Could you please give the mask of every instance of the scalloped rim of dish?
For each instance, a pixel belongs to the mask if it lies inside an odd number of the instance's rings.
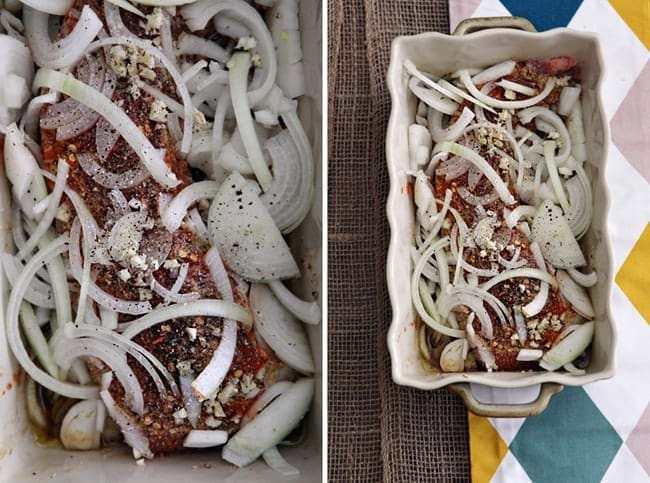
[[[602,80],[604,76],[604,63],[597,35],[561,28],[539,33],[534,33],[502,28],[480,31],[460,37],[454,37],[435,32],[422,33],[417,35],[396,37],[392,42],[390,62],[387,74],[387,82],[391,98],[391,113],[387,130],[386,151],[390,183],[390,191],[386,207],[391,234],[388,252],[386,276],[393,314],[387,338],[392,364],[392,379],[398,384],[424,389],[437,389],[453,383],[468,382],[503,388],[524,387],[547,382],[554,382],[570,386],[577,386],[612,377],[615,371],[616,330],[611,313],[611,296],[613,280],[613,257],[606,226],[611,204],[610,194],[604,181],[604,173],[609,147],[609,127],[604,114],[602,99]],[[595,61],[599,72],[593,88],[595,92],[595,108],[600,117],[603,137],[601,159],[598,166],[604,172],[592,183],[601,190],[603,198],[602,215],[604,236],[601,241],[604,246],[607,258],[606,265],[607,275],[603,283],[607,297],[604,313],[610,333],[610,344],[604,348],[606,363],[600,370],[580,375],[574,375],[563,372],[493,372],[477,371],[457,373],[437,373],[432,371],[425,377],[410,375],[403,370],[402,358],[412,358],[414,354],[403,353],[398,344],[405,326],[414,322],[401,323],[400,320],[412,305],[410,299],[410,284],[406,289],[397,285],[394,276],[404,258],[399,252],[398,231],[409,227],[400,218],[397,206],[400,190],[399,170],[393,149],[400,121],[397,114],[401,103],[408,100],[399,97],[397,82],[403,74],[401,66],[404,58],[402,52],[408,44],[430,44],[433,52],[435,41],[472,43],[485,38],[499,35],[519,39],[547,39],[557,36],[569,36],[584,42],[594,43]],[[408,304],[404,303],[404,292],[408,292]],[[407,254],[409,267],[412,262]],[[415,355],[420,365],[419,354]],[[408,156],[408,151],[401,156]]]

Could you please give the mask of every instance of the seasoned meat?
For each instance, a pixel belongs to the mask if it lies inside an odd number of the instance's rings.
[[[531,241],[527,235],[518,228],[508,228],[504,219],[505,204],[495,195],[493,201],[484,197],[495,190],[484,175],[473,187],[469,180],[471,170],[453,179],[449,179],[437,170],[444,167],[447,161],[443,161],[438,167],[433,180],[435,197],[439,200],[444,200],[446,191],[450,190],[452,194],[450,206],[457,210],[469,229],[473,230],[488,218],[494,221],[491,226],[491,249],[484,250],[480,245],[465,247],[464,258],[472,266],[485,270],[501,269],[498,258],[510,260],[515,250],[519,250],[519,259],[525,261],[524,267],[538,268],[530,247]],[[549,287],[549,294],[545,306],[537,316],[526,319],[528,338],[523,345],[519,339],[515,327],[501,324],[491,307],[485,305],[494,326],[494,337],[486,343],[495,358],[498,370],[511,371],[534,369],[538,363],[517,361],[517,354],[522,348],[537,349],[549,349],[566,325],[570,325],[577,316],[557,288]],[[579,69],[572,58],[557,57],[548,60],[519,62],[508,79],[541,90],[551,75],[566,76],[566,82],[572,82],[580,77]],[[520,203],[508,167],[501,163],[501,156],[495,147],[504,150],[509,156],[514,156],[511,146],[496,132],[478,129],[473,135],[480,153],[509,186],[509,191],[515,196],[516,204],[506,208],[513,209]],[[496,285],[488,291],[494,295],[512,312],[531,302],[539,290],[540,284],[539,280],[524,278],[514,278]],[[463,306],[454,309],[461,329],[464,329],[470,311]],[[545,105],[557,102],[561,87],[557,86],[544,101]],[[448,213],[447,223],[443,225],[443,233],[448,236],[456,220]],[[490,95],[498,98],[503,97],[504,88],[496,86]],[[468,193],[476,199],[482,197],[482,213],[466,194]],[[461,104],[451,119],[450,123],[456,119],[466,104]],[[492,122],[498,123],[497,116],[486,111],[485,115]],[[480,322],[477,317],[473,323],[476,332],[480,333]],[[511,120],[515,128],[518,120],[514,115]],[[484,277],[478,277],[480,283],[488,280]],[[485,365],[479,358],[478,363]]]
[[[137,200],[154,222],[153,226],[144,231],[141,246],[149,243],[152,250],[170,250],[166,259],[175,263],[153,267],[149,274],[166,287],[171,287],[178,274],[178,265],[189,263],[189,272],[180,293],[196,292],[203,298],[221,298],[205,261],[208,244],[188,229],[182,228],[170,234],[161,225],[158,204],[160,194],[175,195],[192,181],[188,163],[176,150],[170,139],[166,124],[150,120],[150,112],[154,99],[140,90],[134,89],[132,78],[116,76],[116,87],[111,100],[120,105],[156,148],[165,149],[165,161],[181,182],[175,189],[166,189],[150,178],[130,188],[122,190],[127,200]],[[235,358],[216,399],[204,403],[196,429],[222,429],[232,433],[238,428],[242,417],[281,366],[277,359],[259,345],[252,331],[240,326],[238,330]],[[45,168],[55,174],[58,159],[64,159],[70,167],[68,184],[81,197],[101,228],[109,232],[118,217],[108,195],[111,190],[100,185],[84,172],[79,163],[79,156],[89,154],[106,169],[115,173],[124,173],[139,165],[139,156],[121,139],[103,162],[97,154],[94,127],[67,141],[56,141],[56,130],[41,129],[41,143]],[[189,317],[171,320],[140,333],[133,339],[160,360],[177,381],[182,373],[199,374],[207,365],[220,342],[223,319],[211,317]],[[183,416],[183,398],[169,392],[166,399],[161,398],[151,378],[135,360],[128,356],[128,360],[144,391],[145,411],[140,417],[133,414],[136,423],[148,439],[153,454],[182,450],[184,438],[192,428],[187,418]],[[93,266],[93,273],[99,286],[113,296],[128,300],[149,299],[154,308],[164,300],[130,278],[126,280],[118,274],[123,267],[117,263]],[[63,23],[62,35],[66,35],[75,25],[76,12],[86,3],[103,19],[103,2],[93,0],[88,2],[77,1]],[[150,83],[171,97],[176,97],[174,85],[163,69],[155,69],[155,79]],[[236,302],[247,308],[246,285],[231,278]],[[127,411],[124,401],[124,389],[115,378],[109,389],[116,402]],[[144,34],[131,14],[125,14],[124,21],[133,31]],[[71,217],[57,226],[61,232],[68,231],[73,221]],[[90,362],[91,371],[97,379],[104,369]],[[176,21],[174,29],[176,35],[183,24]],[[120,323],[133,318],[121,314]],[[104,57],[100,49],[95,55]]]

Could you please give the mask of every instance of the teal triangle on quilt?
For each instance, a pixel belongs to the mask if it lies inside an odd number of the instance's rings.
[[[558,27],[566,27],[573,17],[583,0],[530,0],[526,1],[518,0],[500,0],[504,7],[514,16],[519,16],[524,17],[530,20],[538,31],[543,31]]]
[[[565,387],[563,391],[553,397],[547,408],[540,416],[527,418],[510,445],[510,450],[533,482],[554,482],[573,483],[600,482],[622,444],[621,438],[583,389],[579,387]]]

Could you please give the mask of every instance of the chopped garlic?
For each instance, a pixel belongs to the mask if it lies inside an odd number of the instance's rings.
[[[512,100],[516,99],[516,93],[513,91],[509,89],[505,89],[504,96],[507,99]]]
[[[152,291],[150,289],[146,288],[138,288],[139,295],[139,299],[142,301],[151,300],[153,297]]]
[[[164,123],[167,121],[167,117],[168,113],[166,104],[160,99],[156,99],[152,102],[149,114],[149,119],[155,122]]]
[[[181,425],[187,417],[188,416],[187,411],[184,409],[186,408],[182,408],[177,411],[173,413],[174,420],[176,425]]]
[[[166,260],[165,260],[163,264],[163,267],[167,269],[172,269],[180,267],[180,263],[175,259],[168,260],[170,259]]]
[[[119,278],[124,282],[126,282],[131,278],[131,274],[127,268],[120,270],[118,273]]]
[[[189,337],[190,341],[192,341],[196,340],[197,334],[197,328],[193,327],[186,327],[185,330]]]
[[[218,401],[222,404],[224,404],[228,402],[232,396],[234,396],[238,391],[235,385],[230,381],[219,393],[217,397]]]
[[[157,7],[153,9],[152,13],[146,16],[147,22],[147,29],[158,30],[162,27],[165,19],[164,11],[161,8]]]
[[[129,258],[129,262],[132,267],[138,269],[145,270],[149,267],[148,266],[146,262],[146,255],[141,255],[137,254]]]
[[[218,428],[222,423],[223,422],[217,419],[213,416],[210,416],[205,420],[205,424],[209,427],[213,429]]]
[[[251,36],[246,36],[248,37],[243,37],[239,38],[235,48],[237,50],[250,50],[254,49],[257,45],[256,39],[255,38]]]

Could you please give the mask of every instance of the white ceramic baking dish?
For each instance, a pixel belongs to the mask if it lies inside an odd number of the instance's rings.
[[[320,482],[322,477],[322,411],[323,407],[322,366],[322,343],[324,323],[318,326],[306,325],[316,364],[316,391],[310,415],[306,440],[300,446],[280,448],[284,457],[302,473],[297,477],[285,477],[273,471],[261,460],[241,470],[222,461],[220,449],[199,451],[157,458],[140,466],[135,463],[129,447],[119,446],[96,451],[79,452],[38,446],[27,423],[24,396],[24,384],[16,384],[21,372],[8,347],[4,327],[4,308],[0,313],[0,431],[0,482],[13,482],[58,481],[68,483],[100,483],[109,482],[132,483],[177,483],[183,481],[194,483],[243,482],[283,483],[289,481]],[[292,234],[291,246],[303,270],[303,278],[295,283],[296,292],[306,298],[317,292],[322,307],[322,240],[321,225],[322,187],[321,170],[322,74],[321,1],[300,0],[300,15],[307,94],[301,102],[300,116],[312,141],[316,178],[313,210],[301,228]],[[9,212],[9,191],[4,173],[4,165],[0,162],[0,248],[11,239]],[[7,299],[7,281],[0,275],[0,295],[3,308]]]
[[[537,34],[529,21],[521,18],[504,17],[500,18],[469,19],[461,23],[453,36],[435,33],[398,37],[393,42],[387,80],[392,100],[392,109],[387,133],[386,150],[391,185],[387,206],[391,235],[387,264],[387,282],[392,305],[393,317],[388,336],[388,344],[392,360],[392,375],[396,383],[424,389],[436,389],[448,385],[463,398],[471,411],[488,416],[524,416],[537,414],[545,408],[551,396],[565,385],[576,386],[613,376],[615,369],[615,329],[609,306],[613,274],[612,256],[606,231],[606,216],[610,206],[605,177],[605,166],[609,135],[599,92],[604,73],[602,57],[596,35],[561,28]],[[598,282],[590,291],[596,314],[596,325],[591,362],[585,375],[577,376],[562,372],[495,372],[436,373],[426,369],[421,362],[417,345],[416,314],[411,302],[410,279],[412,268],[409,249],[413,239],[415,224],[412,200],[407,189],[409,162],[407,127],[415,120],[416,100],[408,88],[402,61],[409,59],[422,69],[435,75],[441,75],[462,68],[487,66],[508,59],[520,60],[570,55],[579,61],[583,74],[583,113],[588,151],[587,169],[591,177],[594,196],[594,215],[591,227],[582,242],[589,265],[598,271]],[[469,382],[496,388],[518,388],[542,384],[537,400],[524,404],[482,404],[473,396]]]

